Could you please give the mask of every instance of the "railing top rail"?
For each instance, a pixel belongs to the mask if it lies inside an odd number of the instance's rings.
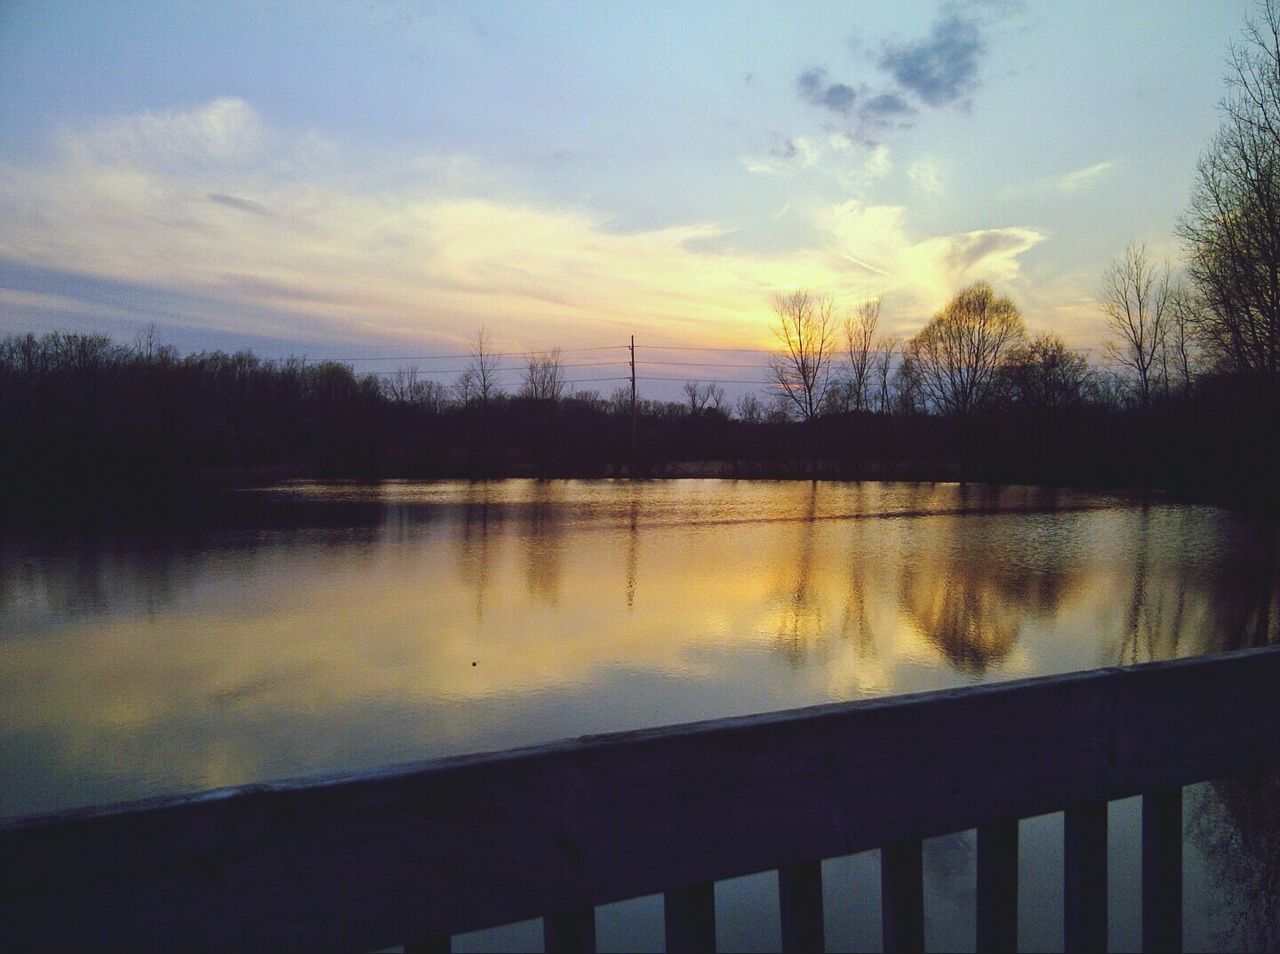
[[[365,774],[258,786],[4,822],[0,833],[0,946],[80,947],[102,942],[131,947],[371,947],[485,926],[888,844],[1280,764],[1280,647],[591,737],[505,752],[449,758]]]

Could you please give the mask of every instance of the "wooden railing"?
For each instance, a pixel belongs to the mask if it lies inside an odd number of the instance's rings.
[[[714,881],[777,868],[784,950],[822,950],[823,926],[820,860],[880,848],[884,937],[889,951],[923,948],[921,838],[977,828],[977,936],[980,949],[1014,949],[1016,942],[1018,819],[1065,809],[1065,947],[1099,951],[1106,946],[1106,803],[1143,794],[1143,936],[1146,949],[1177,950],[1181,943],[1181,785],[1280,765],[1280,647],[604,736],[508,752],[440,760],[407,769],[286,785],[250,786],[202,795],[17,821],[0,826],[0,950],[370,949],[409,942],[409,950],[447,950],[451,934],[542,916],[550,950],[592,949],[595,905],[663,892],[668,950],[715,949]]]

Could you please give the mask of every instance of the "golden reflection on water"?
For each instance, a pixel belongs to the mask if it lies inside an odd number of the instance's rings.
[[[639,482],[508,482],[298,486],[268,495],[272,511],[294,516],[256,526],[177,532],[163,539],[6,540],[0,572],[0,741],[5,748],[0,807],[5,814],[375,765],[623,729],[1240,647],[1278,638],[1276,528],[1213,509],[1144,505],[1120,498],[1029,488],[709,481]]]

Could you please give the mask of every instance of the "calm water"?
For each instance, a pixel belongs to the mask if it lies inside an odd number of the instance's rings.
[[[3,536],[0,569],[0,814],[9,815],[508,747],[577,735],[1204,653],[1280,641],[1280,536],[1275,525],[1215,508],[1146,504],[1129,497],[1040,489],[914,484],[694,481],[641,483],[508,481],[492,483],[301,484],[239,495],[230,511],[156,532]],[[1277,811],[1263,794],[1204,785],[1187,793],[1190,939],[1229,947],[1243,936],[1233,904],[1259,885],[1214,860],[1213,847],[1241,834],[1233,818]],[[972,906],[973,837],[961,835],[928,845],[932,944],[972,946],[972,927],[954,928]],[[1054,945],[1061,885],[1053,816],[1023,824],[1024,917]],[[727,948],[776,945],[776,914],[761,914],[759,878],[722,885],[723,908],[740,911],[722,941]],[[874,897],[830,892],[835,947],[877,945]],[[1133,805],[1113,805],[1113,908],[1136,905],[1130,872]],[[642,902],[602,913],[602,939],[660,946],[661,932]],[[827,882],[874,884],[875,856],[835,862]],[[1131,924],[1112,940],[1128,947]]]

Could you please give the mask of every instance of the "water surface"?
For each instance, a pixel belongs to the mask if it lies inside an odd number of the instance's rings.
[[[1275,642],[1280,634],[1280,537],[1274,524],[1213,507],[1179,506],[1112,494],[968,485],[714,481],[641,482],[499,482],[296,484],[237,495],[234,506],[159,529],[63,534],[6,533],[0,560],[0,814],[10,816],[219,786],[381,766],[440,755],[504,748],[579,735],[1205,653]]]

